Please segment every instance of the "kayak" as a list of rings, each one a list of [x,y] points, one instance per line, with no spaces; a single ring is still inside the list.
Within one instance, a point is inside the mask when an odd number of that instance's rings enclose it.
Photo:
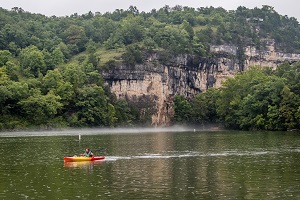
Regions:
[[[89,157],[79,156],[75,156],[71,157],[64,157],[64,161],[67,162],[74,162],[87,161],[91,161],[102,160],[106,157],[102,156]]]

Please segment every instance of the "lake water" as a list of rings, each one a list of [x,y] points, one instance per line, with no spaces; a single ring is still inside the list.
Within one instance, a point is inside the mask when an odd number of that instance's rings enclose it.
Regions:
[[[110,133],[94,131],[89,133],[82,130],[77,132],[45,133],[0,133],[0,153],[1,157],[0,170],[0,199],[124,199],[249,199],[300,199],[300,132],[234,132],[230,131],[208,132],[150,132],[142,133],[138,131],[122,133]],[[75,163],[64,163],[63,157],[67,155],[74,155],[83,152],[86,146],[94,150],[94,154],[102,154],[96,150],[102,147],[106,148],[106,159],[102,161]],[[78,132],[82,134],[79,142]]]

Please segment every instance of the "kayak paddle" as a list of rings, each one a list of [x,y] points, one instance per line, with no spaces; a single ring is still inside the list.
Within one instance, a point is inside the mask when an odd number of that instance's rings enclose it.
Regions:
[[[107,148],[101,147],[97,150],[100,151],[105,151],[106,149]]]

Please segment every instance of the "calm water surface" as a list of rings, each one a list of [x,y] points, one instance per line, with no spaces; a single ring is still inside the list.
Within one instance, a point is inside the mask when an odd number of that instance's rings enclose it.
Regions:
[[[132,199],[287,199],[300,199],[300,132],[233,132],[220,132],[130,133],[123,134],[119,133],[109,134],[101,133],[83,134],[79,142],[77,133],[71,134],[51,136],[41,133],[34,136],[27,134],[8,134],[0,133],[0,153],[1,157],[0,170],[0,199]],[[63,156],[82,153],[87,146],[94,150],[94,154],[101,154],[95,150],[106,146],[106,159],[102,161],[75,163],[64,163]]]

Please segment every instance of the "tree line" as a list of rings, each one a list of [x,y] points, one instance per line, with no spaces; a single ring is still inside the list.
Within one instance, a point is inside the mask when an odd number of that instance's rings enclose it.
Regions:
[[[278,14],[273,7],[265,5],[261,8],[257,8],[249,9],[241,6],[234,10],[228,11],[222,8],[207,7],[195,8],[178,6],[172,7],[166,6],[157,10],[154,9],[149,12],[140,12],[136,7],[131,6],[126,10],[120,9],[102,14],[98,12],[94,13],[90,12],[82,15],[75,13],[69,16],[63,17],[49,17],[39,14],[32,14],[16,7],[10,11],[0,8],[0,50],[9,50],[14,56],[18,56],[22,49],[31,45],[35,45],[38,49],[50,52],[59,46],[65,45],[63,52],[66,59],[70,59],[70,57],[86,50],[87,48],[87,43],[92,42],[98,47],[103,45],[108,49],[113,49],[127,46],[131,44],[137,44],[141,47],[148,49],[160,48],[168,50],[173,53],[193,53],[205,55],[209,54],[208,44],[232,44],[239,45],[254,44],[259,48],[263,48],[264,44],[261,43],[260,38],[274,38],[278,48],[285,51],[300,52],[299,38],[300,34],[298,21],[293,17],[283,16]]]
[[[174,120],[178,123],[192,123],[196,124],[209,123],[222,123],[226,128],[248,130],[285,130],[300,129],[300,62],[292,64],[287,63],[280,65],[275,71],[269,68],[253,67],[249,70],[238,74],[234,78],[230,78],[225,81],[220,89],[210,88],[206,92],[198,94],[191,102],[182,96],[176,96],[174,101],[175,113]]]

